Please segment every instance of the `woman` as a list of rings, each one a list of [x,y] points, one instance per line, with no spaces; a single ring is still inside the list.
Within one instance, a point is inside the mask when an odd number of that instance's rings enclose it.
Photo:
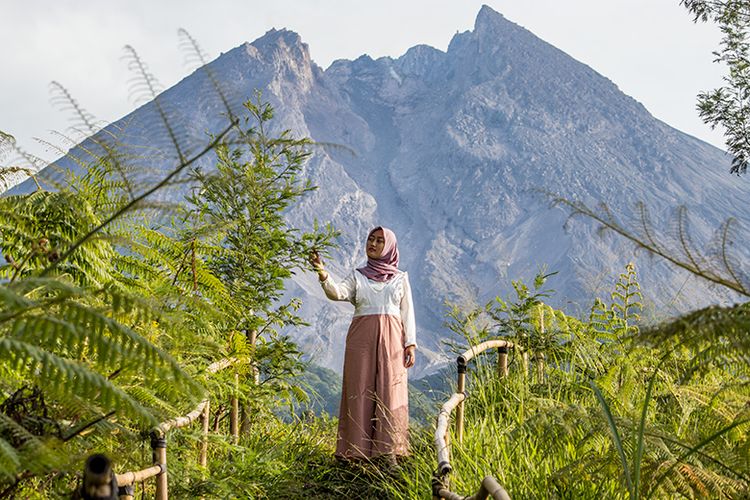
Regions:
[[[311,263],[318,273],[320,282],[329,300],[350,301],[355,307],[354,315],[347,334],[336,455],[340,460],[369,459],[384,456],[391,460],[408,453],[408,390],[406,370],[414,365],[416,348],[415,323],[411,292],[407,273],[398,270],[399,256],[395,234],[387,228],[377,227],[369,233],[366,245],[367,265],[354,271],[338,283],[324,269],[322,261],[316,251],[311,254]]]

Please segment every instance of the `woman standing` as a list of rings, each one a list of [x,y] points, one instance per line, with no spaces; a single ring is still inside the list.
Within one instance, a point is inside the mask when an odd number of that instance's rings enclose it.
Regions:
[[[414,365],[416,348],[415,323],[411,292],[407,273],[398,270],[399,256],[395,234],[387,228],[377,227],[369,233],[366,245],[367,264],[351,273],[338,283],[324,270],[323,262],[315,251],[310,259],[327,297],[332,300],[351,302],[355,307],[354,315],[346,337],[342,390],[337,441],[336,456],[342,459],[368,459],[383,456],[394,458],[408,454],[408,387],[406,370]]]

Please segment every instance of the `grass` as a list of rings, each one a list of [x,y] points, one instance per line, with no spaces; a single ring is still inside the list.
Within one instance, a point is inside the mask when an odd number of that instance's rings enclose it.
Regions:
[[[579,499],[688,498],[715,497],[725,492],[728,498],[741,498],[748,490],[748,428],[742,408],[746,399],[726,393],[724,402],[715,398],[708,407],[698,396],[716,393],[710,387],[700,390],[711,378],[678,384],[668,364],[654,363],[640,352],[634,356],[613,357],[611,370],[592,379],[548,365],[544,377],[526,376],[514,365],[508,377],[499,380],[491,363],[471,367],[468,383],[463,444],[451,435],[453,471],[450,476],[450,489],[464,496],[475,493],[483,477],[493,475],[515,499]],[[254,414],[250,430],[234,445],[223,435],[211,435],[207,470],[197,466],[198,429],[176,431],[169,436],[169,469],[170,495],[175,498],[395,499],[400,500],[432,499],[431,482],[437,463],[433,440],[434,424],[414,422],[410,432],[411,454],[396,469],[383,463],[338,463],[334,458],[337,420],[329,417],[309,417],[286,422],[272,414]],[[149,452],[144,444],[121,451],[117,472],[149,462]],[[116,450],[118,437],[112,436],[103,449]],[[153,482],[138,494],[153,495]],[[47,486],[50,498],[63,489]],[[441,401],[431,408],[434,416]]]

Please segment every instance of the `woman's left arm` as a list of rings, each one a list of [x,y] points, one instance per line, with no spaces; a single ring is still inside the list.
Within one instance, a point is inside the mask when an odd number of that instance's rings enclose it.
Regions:
[[[404,273],[403,282],[403,294],[401,299],[400,308],[401,318],[404,330],[404,341],[405,357],[404,361],[407,368],[414,364],[414,354],[417,346],[416,341],[416,326],[413,302],[411,290],[408,278],[408,274]]]

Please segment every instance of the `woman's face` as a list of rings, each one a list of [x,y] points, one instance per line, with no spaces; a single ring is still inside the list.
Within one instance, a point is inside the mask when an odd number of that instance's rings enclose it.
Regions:
[[[377,259],[381,257],[384,249],[385,243],[384,233],[380,228],[369,235],[366,246],[366,251],[368,258]]]

